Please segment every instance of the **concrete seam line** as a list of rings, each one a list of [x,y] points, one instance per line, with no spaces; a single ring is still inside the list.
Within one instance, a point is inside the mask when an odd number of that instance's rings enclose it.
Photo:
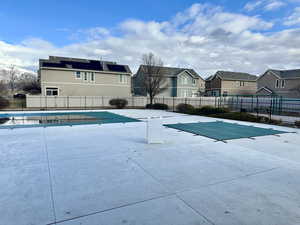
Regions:
[[[257,172],[249,174],[247,174],[233,178],[217,182],[205,185],[200,186],[197,188],[193,188],[180,190],[175,192],[176,195],[182,193],[192,191],[196,191],[200,189],[205,188],[216,185],[225,183],[229,183],[237,180],[261,174],[273,171],[274,170],[282,168],[280,167],[277,167],[273,168]]]
[[[54,223],[49,223],[45,225],[51,225],[63,223],[69,221],[75,220],[81,218],[106,212],[126,207],[140,204],[146,202],[150,201],[164,198],[172,196],[175,196],[175,194],[173,193],[169,194],[168,194],[144,200],[131,203],[126,204],[111,208],[103,210],[97,211],[90,213],[79,216],[74,217],[67,219],[57,221]]]
[[[163,184],[153,175],[143,167],[137,162],[133,159],[129,157],[128,159],[130,160],[135,164],[147,174],[153,179],[161,185],[165,190],[166,191],[172,194],[175,194],[170,190]]]
[[[44,147],[46,155],[48,169],[48,173],[50,186],[50,191],[52,207],[54,218],[54,223],[51,224],[56,224],[56,213],[54,200],[53,185],[52,183],[51,172],[49,159],[48,150],[47,141],[45,132],[45,128],[41,128],[43,129]]]
[[[213,225],[217,225],[207,217],[201,213],[189,204],[179,196],[176,194],[174,195],[188,207],[191,209],[197,214],[203,218],[208,222]]]

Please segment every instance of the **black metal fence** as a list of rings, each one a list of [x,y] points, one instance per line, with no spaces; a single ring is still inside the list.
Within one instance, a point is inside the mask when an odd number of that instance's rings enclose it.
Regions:
[[[159,103],[168,104],[170,111],[176,111],[176,106],[181,103],[191,104],[195,107],[209,106],[218,107],[226,107],[234,111],[248,112],[260,114],[283,115],[300,116],[300,99],[295,99],[278,97],[258,96],[228,96],[226,97],[199,97],[189,98],[167,97],[157,97],[154,99],[154,103]],[[90,109],[111,108],[108,101],[116,97],[102,96],[27,96],[26,99],[9,98],[10,106],[5,110],[25,110],[32,109],[41,110],[64,109]],[[124,97],[128,102],[128,108],[143,108],[150,103],[149,97]]]

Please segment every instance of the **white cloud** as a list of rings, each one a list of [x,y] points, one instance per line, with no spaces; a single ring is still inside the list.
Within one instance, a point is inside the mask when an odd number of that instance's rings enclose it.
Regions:
[[[290,26],[300,24],[300,7],[296,7],[294,10],[294,11],[289,17],[285,18],[285,19],[283,24],[287,26]]]
[[[247,3],[244,7],[245,10],[250,11],[261,9],[263,9],[265,11],[271,11],[276,10],[280,8],[281,8],[287,4],[284,1],[280,0],[255,0]]]
[[[28,39],[18,44],[10,44],[0,40],[0,62],[6,65],[14,64],[20,67],[37,69],[38,58],[45,58],[49,55],[56,55],[74,57],[81,57],[108,60],[130,65],[134,72],[141,63],[141,55],[150,51],[162,58],[166,65],[188,67],[194,68],[202,75],[207,76],[218,70],[225,70],[242,71],[259,74],[270,67],[280,69],[300,67],[300,29],[292,29],[271,33],[266,33],[274,25],[258,17],[226,12],[221,8],[209,5],[195,4],[188,9],[174,16],[171,20],[161,22],[153,21],[127,20],[121,23],[113,29],[118,29],[118,37],[109,30],[96,28],[85,30],[85,37],[61,48],[41,39]]]

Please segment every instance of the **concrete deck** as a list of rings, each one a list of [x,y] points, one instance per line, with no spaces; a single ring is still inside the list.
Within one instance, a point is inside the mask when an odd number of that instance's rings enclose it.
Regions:
[[[31,128],[8,130],[0,130],[0,225],[37,225],[50,224],[73,225],[234,225],[295,225],[300,223],[300,133],[294,133],[245,139],[232,140],[225,143],[163,127],[157,130],[156,137],[160,136],[165,142],[164,144],[146,144],[146,122],[141,122],[133,123],[41,128]],[[115,113],[139,119],[149,117],[159,123],[196,122],[216,121],[216,119],[197,116],[190,116],[162,111],[142,110],[109,110]],[[237,123],[292,132],[300,132],[296,129],[243,122]]]

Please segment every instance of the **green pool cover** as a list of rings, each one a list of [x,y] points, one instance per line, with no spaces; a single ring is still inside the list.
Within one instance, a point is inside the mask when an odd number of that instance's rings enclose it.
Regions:
[[[220,141],[235,139],[246,138],[261,136],[289,133],[287,132],[272,129],[258,128],[260,127],[249,126],[231,123],[222,122],[221,120],[216,122],[210,122],[188,123],[166,124],[164,126],[191,133],[203,136]]]
[[[10,113],[0,114],[0,129],[35,127],[63,126],[81,125],[92,124],[122,123],[133,122],[139,122],[139,120],[135,119],[109,112],[105,111],[99,112],[59,112],[51,113],[53,112],[41,113]]]

